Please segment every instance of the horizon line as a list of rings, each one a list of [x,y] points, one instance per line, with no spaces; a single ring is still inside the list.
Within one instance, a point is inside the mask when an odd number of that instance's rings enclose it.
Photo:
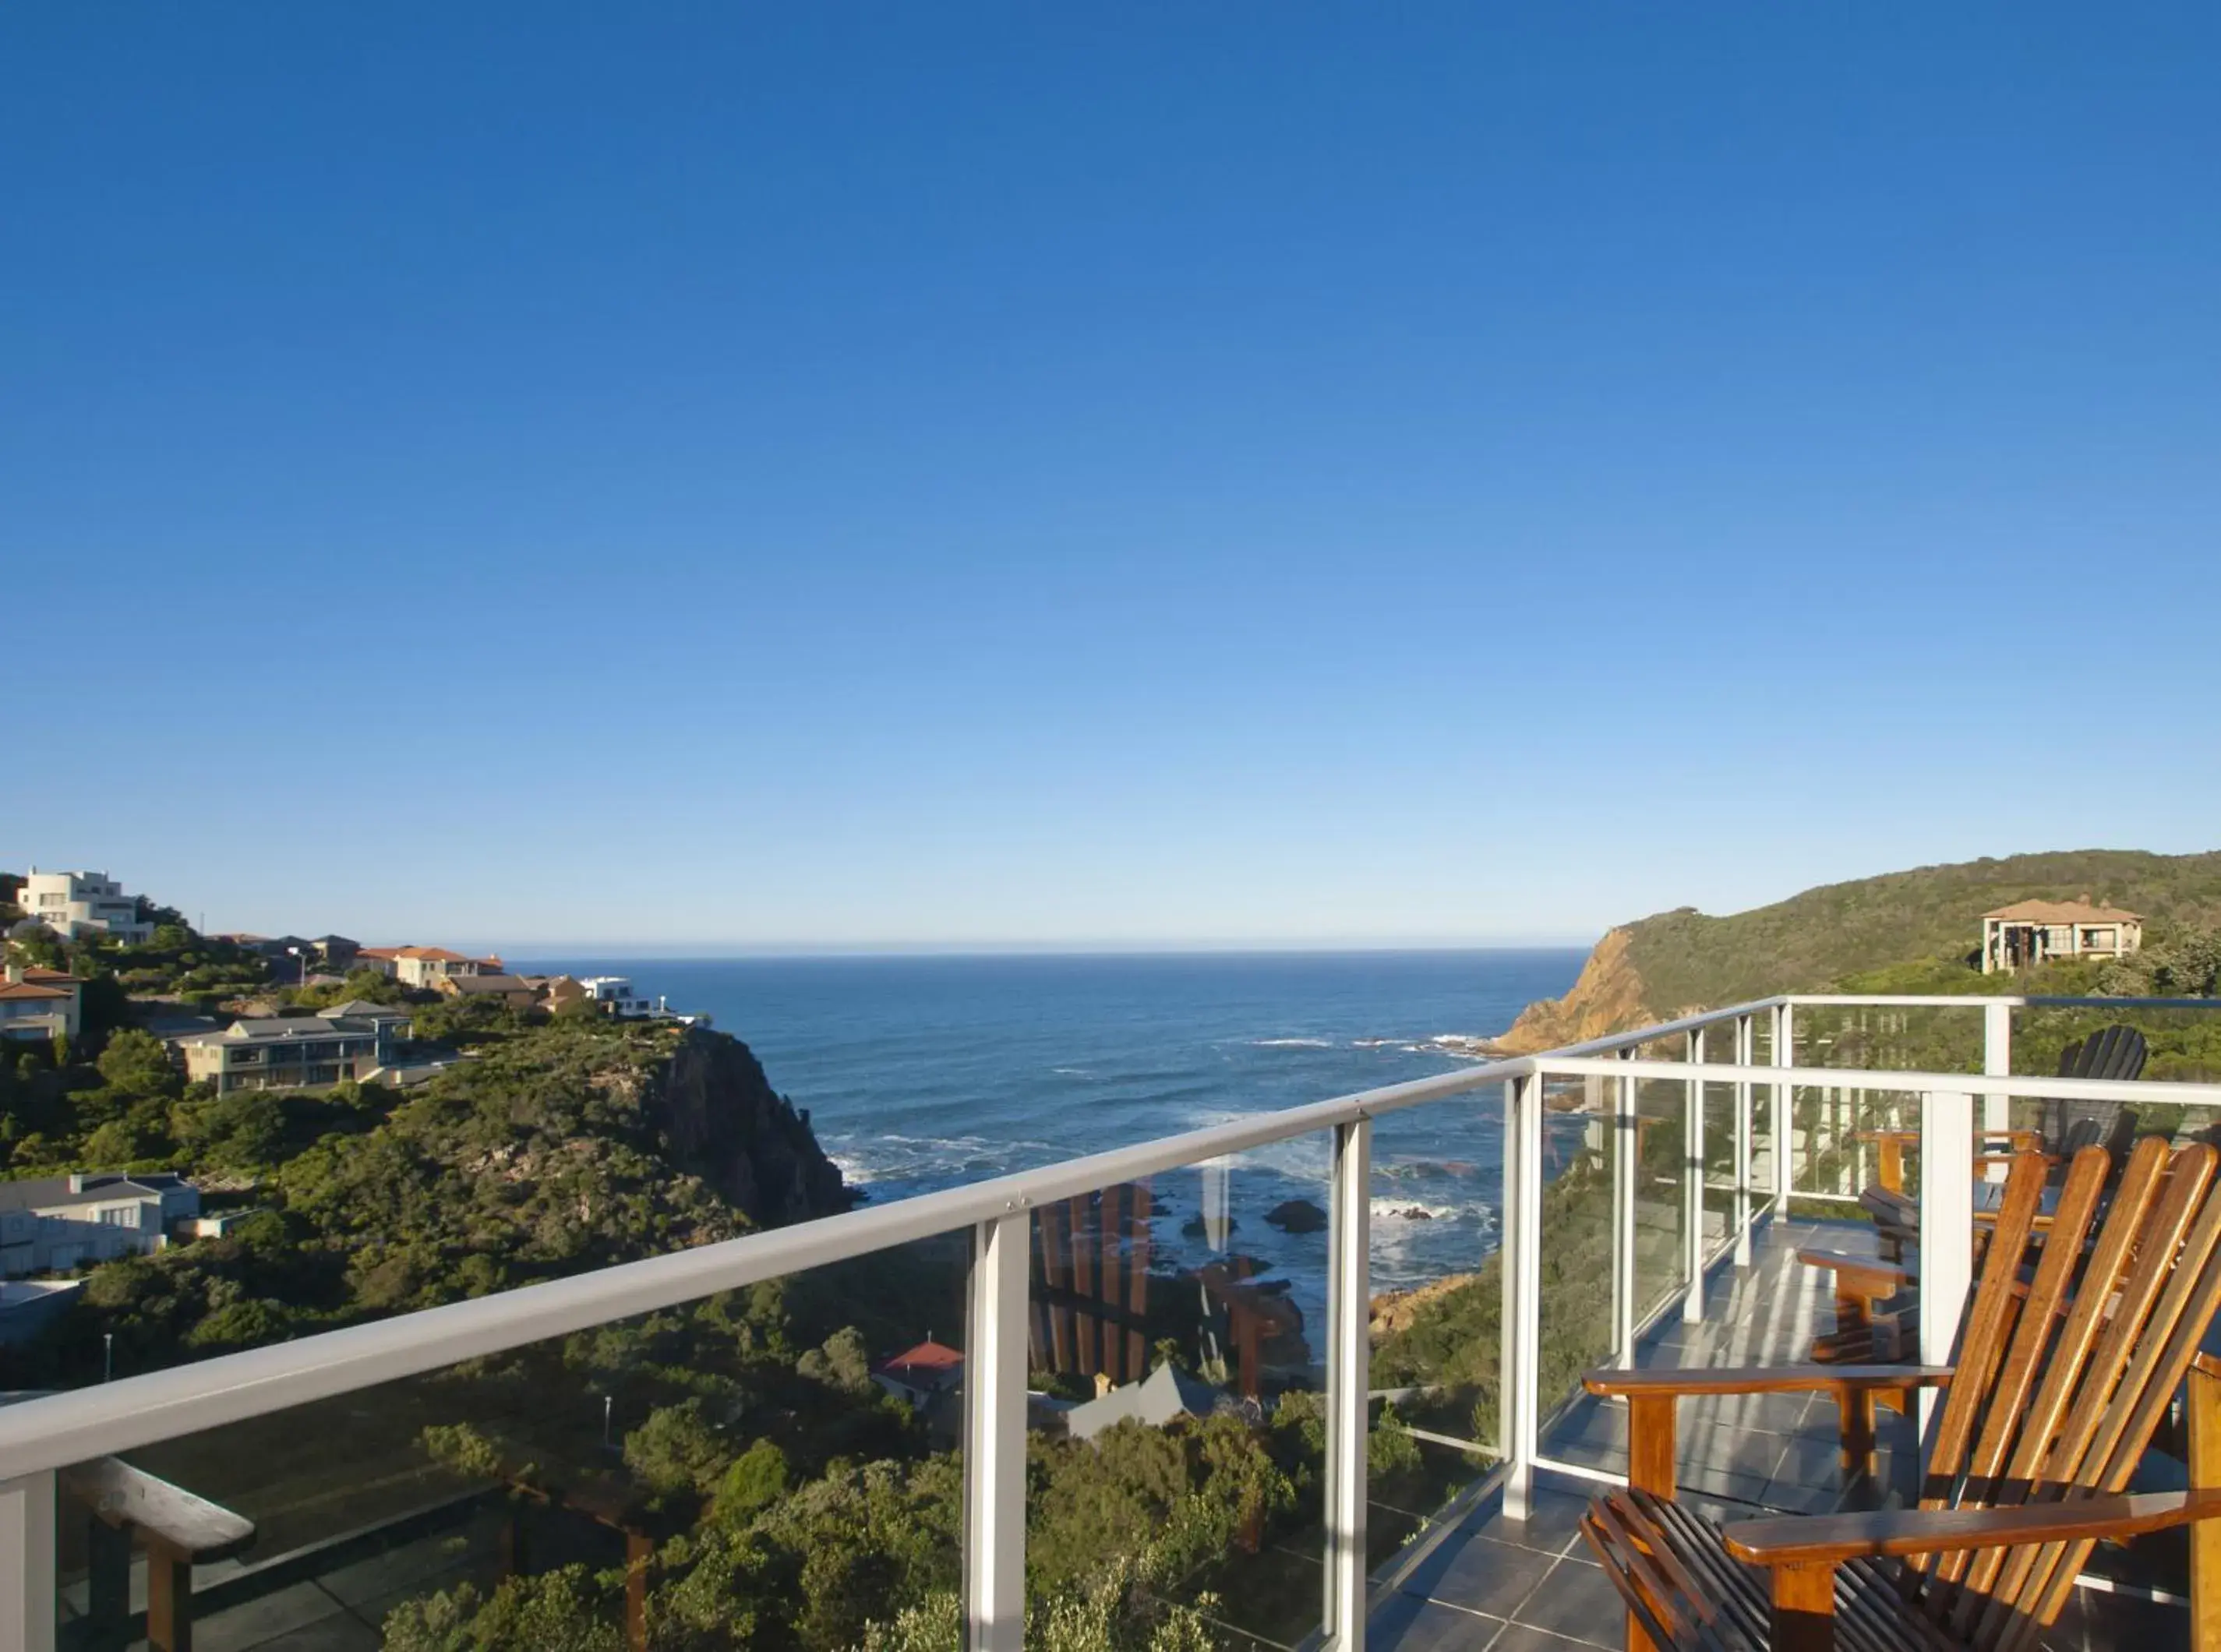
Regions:
[[[457,941],[447,945],[478,948],[508,958],[588,956],[649,960],[725,960],[837,957],[1060,957],[1449,953],[1585,950],[1595,945],[1594,938],[1527,937],[1488,940],[1347,939],[1312,938],[1297,941],[1243,939],[1115,941],[1105,940],[806,942],[687,942],[667,940]]]

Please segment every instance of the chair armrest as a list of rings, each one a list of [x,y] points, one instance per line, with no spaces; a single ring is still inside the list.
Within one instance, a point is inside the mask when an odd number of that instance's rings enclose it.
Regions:
[[[1903,1556],[2042,1542],[2126,1537],[2221,1516],[2221,1490],[2102,1496],[2063,1502],[1977,1509],[1896,1510],[1828,1516],[1796,1516],[1736,1523],[1724,1531],[1728,1551],[1740,1561],[1767,1566],[1830,1564],[1863,1557]]]
[[[1799,1248],[1795,1256],[1801,1264],[1834,1272],[1838,1275],[1839,1287],[1848,1286],[1861,1294],[1887,1296],[1918,1281],[1918,1273],[1904,1265],[1890,1263],[1872,1256],[1815,1248]]]
[[[1898,1141],[1918,1143],[1923,1132],[1918,1128],[1888,1128],[1855,1130],[1851,1133],[1853,1140],[1870,1142]]]
[[[1605,1397],[1636,1397],[1730,1394],[1882,1388],[1934,1387],[1949,1385],[1955,1367],[1905,1365],[1805,1364],[1777,1367],[1605,1368],[1586,1373],[1583,1381],[1587,1392]]]

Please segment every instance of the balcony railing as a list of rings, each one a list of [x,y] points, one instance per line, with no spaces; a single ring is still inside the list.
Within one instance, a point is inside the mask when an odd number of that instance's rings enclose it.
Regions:
[[[969,1647],[1021,1646],[1027,1608],[1029,1370],[1045,1346],[1077,1338],[1110,1376],[1140,1376],[1148,1355],[1121,1291],[1149,1268],[1148,1230],[1176,1176],[1194,1175],[1196,1232],[1230,1229],[1226,1167],[1249,1155],[1301,1158],[1327,1207],[1321,1411],[1325,1442],[1315,1573],[1297,1568],[1317,1603],[1292,1614],[1316,1644],[1363,1647],[1371,1580],[1381,1567],[1367,1447],[1380,1392],[1371,1368],[1373,1262],[1387,1218],[1374,1216],[1376,1136],[1423,1111],[1503,1131],[1499,1341],[1469,1417],[1413,1419],[1419,1440],[1467,1463],[1496,1460],[1484,1481],[1515,1517],[1529,1505],[1538,1469],[1595,1481],[1616,1475],[1545,1451],[1550,1419],[1575,1399],[1581,1365],[1633,1358],[1647,1331],[1670,1317],[1702,1320],[1714,1270],[1750,1260],[1754,1232],[1795,1200],[1854,1200],[1862,1128],[1910,1110],[1920,1131],[1921,1359],[1944,1361],[1970,1274],[1976,1128],[2003,1129],[2017,1100],[2078,1098],[2205,1108],[2221,1118],[2221,1084],[2078,1081],[2011,1073],[2015,1011],[2088,1005],[2117,1013],[2214,1010],[2215,1000],[1777,996],[1561,1048],[1252,1117],[1016,1174],[0,1408],[0,1652],[53,1652],[58,1642],[57,1476],[87,1463],[219,1430],[753,1286],[935,1241],[951,1246],[960,1278],[962,1521],[957,1571]],[[1817,1062],[1852,1049],[1943,1051],[1927,1070]],[[1220,1373],[1258,1416],[1254,1346]],[[1229,1300],[1261,1300],[1235,1266],[1214,1287]],[[1608,1257],[1608,1292],[1571,1257]],[[1423,1377],[1396,1389],[1415,1413],[1425,1413]]]

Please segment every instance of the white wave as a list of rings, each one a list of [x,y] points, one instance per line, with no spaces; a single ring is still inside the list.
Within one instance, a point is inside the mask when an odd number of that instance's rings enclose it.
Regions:
[[[1286,1037],[1250,1041],[1254,1048],[1295,1048],[1328,1049],[1336,1047],[1332,1040],[1312,1037]]]
[[[1456,1222],[1471,1221],[1483,1226],[1493,1226],[1496,1212],[1486,1203],[1440,1204],[1393,1195],[1373,1197],[1369,1202],[1373,1231],[1380,1232],[1383,1224]]]

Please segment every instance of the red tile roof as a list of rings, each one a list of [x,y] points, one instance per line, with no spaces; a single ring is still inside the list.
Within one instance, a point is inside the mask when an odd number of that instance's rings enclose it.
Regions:
[[[67,1001],[74,996],[72,992],[28,981],[18,982],[0,981],[0,999],[16,1000],[54,1000]]]
[[[911,1369],[935,1371],[952,1370],[963,1365],[964,1355],[960,1351],[929,1339],[904,1352],[891,1357],[884,1364],[881,1369],[892,1371]]]
[[[1983,915],[1987,919],[2043,923],[2141,923],[2141,915],[2117,908],[2093,904],[2086,899],[2067,902],[2031,899],[1994,910]]]

